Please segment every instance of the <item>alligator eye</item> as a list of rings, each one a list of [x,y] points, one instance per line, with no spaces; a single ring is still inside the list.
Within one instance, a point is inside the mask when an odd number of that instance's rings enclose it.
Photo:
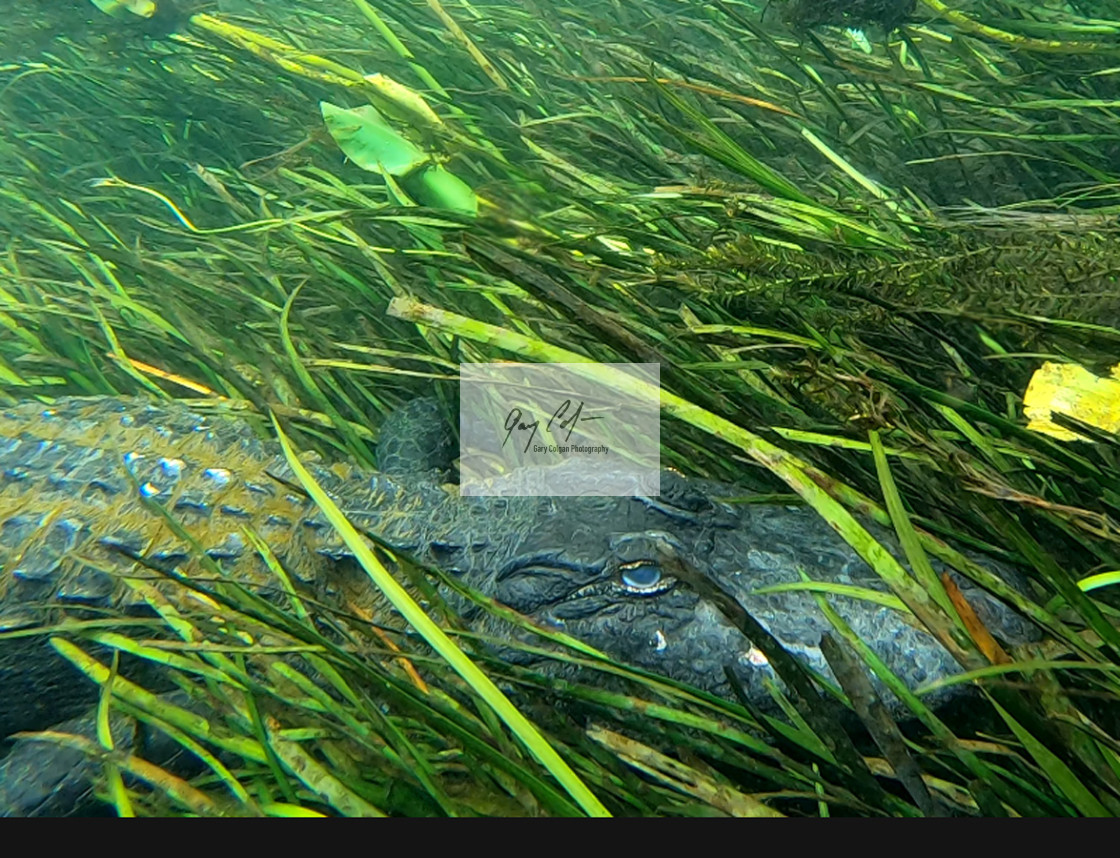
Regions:
[[[628,564],[621,569],[621,580],[626,587],[635,591],[642,592],[656,588],[662,579],[662,572],[657,566],[646,563]]]

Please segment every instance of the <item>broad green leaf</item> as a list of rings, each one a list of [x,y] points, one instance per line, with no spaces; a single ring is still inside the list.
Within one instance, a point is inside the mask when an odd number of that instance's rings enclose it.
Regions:
[[[401,177],[430,161],[430,156],[391,128],[374,107],[367,105],[352,109],[342,108],[326,102],[320,102],[321,112],[329,133],[347,157],[358,166],[366,170]]]

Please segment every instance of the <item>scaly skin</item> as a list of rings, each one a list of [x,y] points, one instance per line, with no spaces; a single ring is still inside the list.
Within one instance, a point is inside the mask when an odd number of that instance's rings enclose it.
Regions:
[[[349,467],[309,465],[314,475],[356,524],[545,625],[561,629],[617,658],[731,698],[723,667],[730,665],[751,699],[769,701],[761,680],[774,674],[756,648],[713,607],[662,568],[666,556],[719,583],[793,653],[828,675],[829,670],[817,646],[821,632],[831,628],[808,593],[753,595],[753,588],[798,580],[800,567],[813,579],[884,589],[878,578],[811,509],[755,505],[729,506],[715,499],[728,488],[665,474],[660,498],[581,497],[464,498],[440,485],[432,472],[404,474],[411,434],[407,426],[384,443],[384,460],[399,474],[360,474]],[[262,535],[283,562],[317,597],[337,603],[344,594],[376,613],[385,609],[369,588],[355,596],[353,568],[342,543],[312,504],[269,475],[296,482],[273,445],[256,439],[245,422],[226,416],[201,417],[181,404],[150,405],[135,399],[65,399],[51,407],[28,403],[0,411],[0,632],[51,622],[77,609],[132,610],[143,602],[128,576],[158,580],[135,556],[202,574],[165,522],[142,505],[128,468],[143,491],[163,503],[232,577],[275,594],[276,581],[240,535],[246,524]],[[0,640],[0,736],[45,727],[79,714],[96,695],[38,636]],[[957,662],[931,637],[896,612],[864,601],[837,597],[831,601],[853,628],[910,687],[959,672]],[[1032,636],[1032,630],[1007,608],[961,582],[988,628],[1012,643]],[[498,620],[467,610],[467,618],[483,633],[509,633]]]

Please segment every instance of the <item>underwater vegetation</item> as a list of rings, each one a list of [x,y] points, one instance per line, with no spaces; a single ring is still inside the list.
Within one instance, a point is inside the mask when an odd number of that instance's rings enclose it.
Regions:
[[[1115,11],[1106,3],[651,3],[248,2],[208,4],[117,2],[119,16],[83,2],[17,5],[0,38],[0,394],[4,409],[51,409],[64,396],[127,397],[238,416],[248,445],[282,438],[287,488],[357,564],[359,591],[379,600],[396,580],[424,610],[376,616],[313,591],[323,554],[296,561],[256,518],[238,536],[271,588],[229,575],[239,564],[191,542],[183,509],[140,504],[142,482],[124,488],[154,532],[188,547],[163,564],[141,551],[115,584],[133,591],[136,611],[89,604],[27,624],[5,614],[0,646],[52,652],[94,704],[83,720],[0,746],[9,770],[58,747],[94,786],[88,803],[49,810],[161,815],[1109,816],[1120,812],[1117,703],[1120,476],[1109,377],[1119,360]],[[855,593],[824,579],[782,584],[832,620],[821,650],[834,677],[802,676],[792,656],[751,629],[777,678],[742,700],[597,653],[480,592],[449,592],[446,568],[376,539],[331,502],[331,480],[379,467],[377,441],[405,402],[435,394],[451,426],[459,364],[502,360],[660,363],[663,462],[690,478],[734,486],[733,511],[793,507],[865,561],[875,584]],[[911,687],[843,622],[843,608],[862,596],[951,647],[959,673]],[[46,551],[79,562],[53,520],[31,524],[0,570],[3,592]],[[1031,620],[1040,635],[1019,640],[983,611],[977,590]],[[518,629],[491,635],[470,625],[478,610]],[[1038,429],[1036,407],[1075,438]],[[971,687],[960,702],[941,703],[953,683]],[[991,570],[1008,568],[1025,582],[1020,590]],[[724,620],[750,624],[725,602]]]
[[[805,27],[824,25],[864,26],[871,24],[877,25],[888,31],[892,30],[912,16],[917,4],[916,0],[790,0],[780,5],[785,20],[794,26]]]

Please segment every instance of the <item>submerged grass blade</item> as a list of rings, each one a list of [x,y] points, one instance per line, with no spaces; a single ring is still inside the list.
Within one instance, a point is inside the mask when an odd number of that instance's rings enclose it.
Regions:
[[[513,705],[485,674],[480,671],[426,614],[383,566],[331,498],[326,494],[299,460],[274,417],[274,427],[290,467],[374,583],[402,615],[500,717],[531,753],[556,779],[589,816],[610,816],[609,812],[535,728]]]
[[[1031,756],[1078,811],[1081,815],[1091,817],[1108,817],[1112,816],[1100,801],[1083,785],[1075,774],[1049,749],[1020,724],[1015,718],[996,702],[992,701],[993,705],[1004,719]]]

